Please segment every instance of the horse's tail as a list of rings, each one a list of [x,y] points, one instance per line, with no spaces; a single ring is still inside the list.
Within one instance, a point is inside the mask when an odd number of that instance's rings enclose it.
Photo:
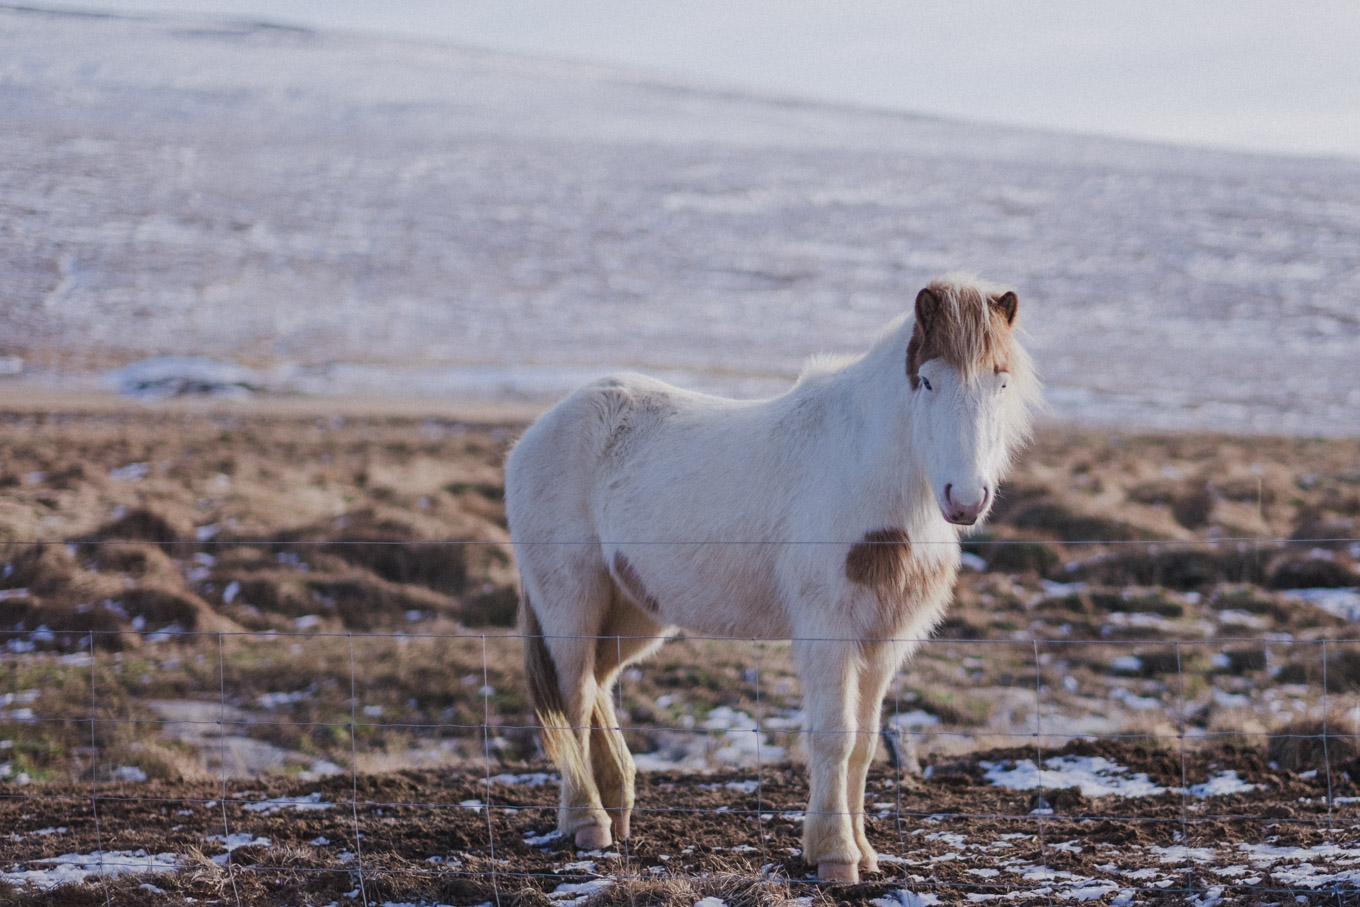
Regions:
[[[523,637],[525,672],[535,716],[540,726],[544,750],[547,756],[557,761],[565,771],[583,778],[591,778],[591,770],[585,763],[581,750],[567,714],[555,665],[538,619],[526,592],[520,601],[520,627]]]

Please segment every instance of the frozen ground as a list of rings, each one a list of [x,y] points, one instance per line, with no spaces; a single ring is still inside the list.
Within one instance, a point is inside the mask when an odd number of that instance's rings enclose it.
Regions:
[[[10,831],[0,877],[34,904],[82,903],[133,904],[210,900],[244,904],[486,905],[515,892],[513,903],[583,905],[594,892],[623,889],[592,904],[901,904],[1054,903],[1243,905],[1352,904],[1360,865],[1353,797],[1329,797],[1323,779],[1281,771],[1241,752],[1188,760],[1190,775],[1231,776],[1236,783],[1185,797],[1175,788],[1187,762],[1112,743],[1094,756],[1071,751],[1047,760],[1043,778],[1019,786],[993,776],[994,762],[961,760],[920,781],[875,768],[870,776],[867,827],[882,869],[858,889],[817,889],[801,860],[803,773],[772,764],[757,772],[710,776],[707,784],[683,772],[642,778],[632,840],[622,847],[578,852],[553,830],[558,778],[541,773],[451,778],[444,772],[411,772],[383,779],[331,778],[325,791],[290,780],[107,789],[100,794],[96,827],[89,787],[28,802],[0,801]],[[1133,778],[1158,791],[1127,789]],[[1026,760],[1006,759],[1019,772]]]
[[[876,113],[679,88],[601,69],[384,39],[238,24],[55,14],[0,8],[0,333],[0,382],[166,392],[118,369],[154,356],[207,357],[182,369],[229,374],[232,392],[288,391],[549,399],[585,376],[620,365],[655,370],[692,385],[746,395],[778,391],[810,352],[862,348],[932,274],[963,266],[1015,283],[1057,416],[1085,421],[1347,435],[1360,430],[1360,386],[1348,377],[1357,351],[1355,302],[1360,293],[1360,162],[1248,156]]]

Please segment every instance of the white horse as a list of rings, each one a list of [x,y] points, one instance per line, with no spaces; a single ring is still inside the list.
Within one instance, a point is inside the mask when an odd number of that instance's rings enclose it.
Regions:
[[[823,880],[858,881],[859,871],[876,871],[877,858],[864,833],[863,805],[866,776],[877,742],[882,701],[892,675],[935,626],[951,596],[959,559],[959,531],[985,518],[1013,452],[1026,440],[1039,386],[1030,361],[1014,336],[1016,293],[965,274],[949,274],[919,292],[914,315],[896,320],[866,354],[852,359],[813,359],[791,391],[766,401],[740,401],[693,393],[632,373],[603,378],[576,391],[532,425],[509,454],[505,504],[522,584],[521,617],[528,681],[546,746],[562,772],[559,830],[589,851],[628,837],[636,774],[609,693],[622,666],[651,652],[676,628],[713,636],[791,640],[808,722],[805,745],[811,778],[802,854]]]

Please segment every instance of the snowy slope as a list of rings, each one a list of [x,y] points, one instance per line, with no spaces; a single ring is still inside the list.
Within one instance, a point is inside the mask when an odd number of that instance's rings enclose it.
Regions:
[[[860,349],[936,272],[963,267],[1014,283],[1057,416],[1094,422],[1330,434],[1360,434],[1360,382],[1351,375],[1360,344],[1360,162],[1242,155],[876,113],[662,85],[623,72],[400,41],[253,25],[57,14],[0,8],[0,371],[0,382],[106,385],[110,370],[154,356],[209,357],[250,372],[240,384],[262,389],[547,399],[590,373],[621,365],[649,369],[696,386],[738,393],[776,392],[810,352]]]

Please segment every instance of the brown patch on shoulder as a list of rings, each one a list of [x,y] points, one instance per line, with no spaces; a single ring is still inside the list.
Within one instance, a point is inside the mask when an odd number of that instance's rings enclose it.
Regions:
[[[631,563],[621,551],[616,551],[613,560],[613,571],[616,582],[632,602],[637,606],[654,614],[659,613],[659,602],[648,593],[638,573]]]
[[[910,541],[905,531],[893,527],[866,533],[863,541],[852,545],[846,557],[845,572],[849,580],[874,591],[878,605],[877,610],[865,616],[860,631],[865,638],[896,638],[907,619],[931,609],[937,613],[946,605],[956,574],[956,565],[950,562],[925,559],[913,555]]]
[[[907,561],[911,552],[910,540],[904,530],[893,528],[872,531],[865,534],[864,540],[852,545],[846,557],[845,570],[847,578],[853,582],[876,589],[901,589],[906,577]]]
[[[914,390],[919,386],[919,368],[924,362],[937,358],[942,359],[966,377],[979,373],[1008,371],[1013,341],[1012,329],[1018,306],[1015,292],[1007,291],[995,296],[987,296],[974,286],[936,281],[921,291],[916,300],[916,317],[906,354],[906,371]]]

